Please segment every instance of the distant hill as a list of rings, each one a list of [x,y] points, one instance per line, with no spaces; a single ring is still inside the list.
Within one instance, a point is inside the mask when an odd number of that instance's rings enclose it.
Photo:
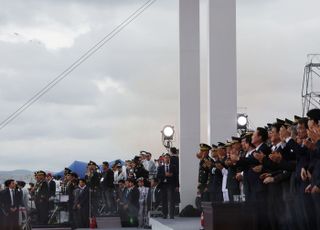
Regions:
[[[10,179],[25,181],[27,183],[32,182],[30,181],[34,182],[33,176],[33,172],[29,170],[15,170],[11,171],[0,171],[0,184],[3,184],[5,180]]]

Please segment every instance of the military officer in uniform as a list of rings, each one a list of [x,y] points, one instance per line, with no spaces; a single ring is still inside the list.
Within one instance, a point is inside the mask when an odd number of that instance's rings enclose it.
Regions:
[[[202,201],[208,201],[209,199],[207,184],[208,183],[208,179],[212,164],[212,161],[209,156],[209,151],[211,150],[211,146],[207,145],[208,144],[201,143],[200,146],[200,150],[198,154],[197,152],[197,156],[200,160],[199,165],[198,184],[198,193],[200,193]]]
[[[208,179],[208,183],[207,181],[208,187],[209,197],[211,202],[222,202],[223,200],[222,187],[222,181],[223,177],[222,172],[223,166],[220,160],[219,159],[217,146],[213,144],[212,147],[210,159],[211,159],[212,163],[209,174]]]
[[[46,181],[46,173],[43,171],[38,171],[37,174],[37,182],[35,192],[35,203],[38,215],[38,222],[41,224],[47,224],[48,222],[49,202],[49,191],[48,184]]]
[[[78,177],[78,175],[76,173],[72,172],[68,172],[66,175],[66,193],[68,196],[69,197],[68,202],[69,220],[71,227],[75,226],[74,225],[74,220],[72,212],[73,208],[74,200],[74,191],[76,187],[74,184],[74,182]]]
[[[100,169],[99,168],[95,162],[91,161],[89,161],[89,163],[87,165],[87,171],[85,177],[86,183],[89,188],[89,194],[91,194],[91,200],[92,216],[96,217],[98,213],[98,197],[99,191],[98,191],[100,184],[101,175],[98,169]]]

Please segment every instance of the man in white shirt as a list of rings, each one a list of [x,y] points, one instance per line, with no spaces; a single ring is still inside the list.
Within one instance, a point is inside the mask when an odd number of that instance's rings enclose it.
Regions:
[[[150,152],[146,152],[145,157],[145,161],[143,163],[144,167],[149,173],[149,177],[153,177],[156,173],[156,167],[154,161],[151,159],[152,155]]]
[[[148,200],[149,196],[149,188],[144,186],[144,177],[143,179],[142,177],[137,179],[138,186],[139,192],[139,213],[138,217],[139,223],[139,227],[143,228],[149,225],[148,222],[147,218],[150,205],[149,204],[150,201]]]

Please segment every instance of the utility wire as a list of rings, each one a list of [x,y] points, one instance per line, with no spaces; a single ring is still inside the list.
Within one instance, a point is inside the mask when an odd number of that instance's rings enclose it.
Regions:
[[[156,0],[149,0],[146,2],[134,12],[97,43],[87,51],[71,65],[51,81],[44,87],[40,90],[26,102],[10,115],[0,123],[0,131],[5,127],[38,100],[51,89],[71,73],[80,65],[90,57],[94,54],[108,42],[120,32],[146,10],[153,4],[154,4]]]

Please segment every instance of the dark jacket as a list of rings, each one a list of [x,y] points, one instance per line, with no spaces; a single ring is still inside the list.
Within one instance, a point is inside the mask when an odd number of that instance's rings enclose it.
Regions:
[[[177,170],[176,166],[170,163],[169,166],[169,173],[172,173],[172,176],[169,177],[165,176],[165,165],[162,165],[158,168],[157,175],[158,180],[159,178],[160,186],[167,185],[173,186],[175,187],[179,187],[179,179]]]
[[[110,169],[106,170],[108,171],[102,173],[102,179],[103,179],[101,183],[101,187],[104,191],[105,190],[109,188],[114,188],[114,172]]]
[[[157,208],[160,204],[161,200],[161,190],[159,185],[158,185],[154,188],[150,188],[150,190],[148,191],[150,191],[148,195],[151,197],[149,198],[152,203],[152,208],[153,210]],[[153,195],[154,197],[155,200],[153,200]]]
[[[48,202],[49,198],[49,192],[48,183],[45,181],[41,182],[40,181],[39,187],[37,189],[35,196],[35,203],[44,203]]]
[[[49,197],[51,197],[55,196],[56,192],[56,184],[54,180],[52,180],[48,183],[49,187]]]
[[[14,204],[12,207],[11,200],[10,190],[7,188],[1,192],[0,199],[0,203],[2,208],[5,213],[9,213],[10,212],[10,208],[18,208],[20,204],[19,203],[19,195],[15,189],[14,192]]]
[[[80,205],[80,209],[88,209],[89,207],[89,189],[87,185],[82,191],[80,188],[76,188],[77,190],[76,194],[77,194],[74,201],[74,208],[75,206],[75,209],[78,204]]]
[[[139,206],[139,192],[138,188],[134,186],[131,190],[130,188],[128,192],[126,195],[126,203],[128,206],[128,215],[131,216],[138,216]]]

